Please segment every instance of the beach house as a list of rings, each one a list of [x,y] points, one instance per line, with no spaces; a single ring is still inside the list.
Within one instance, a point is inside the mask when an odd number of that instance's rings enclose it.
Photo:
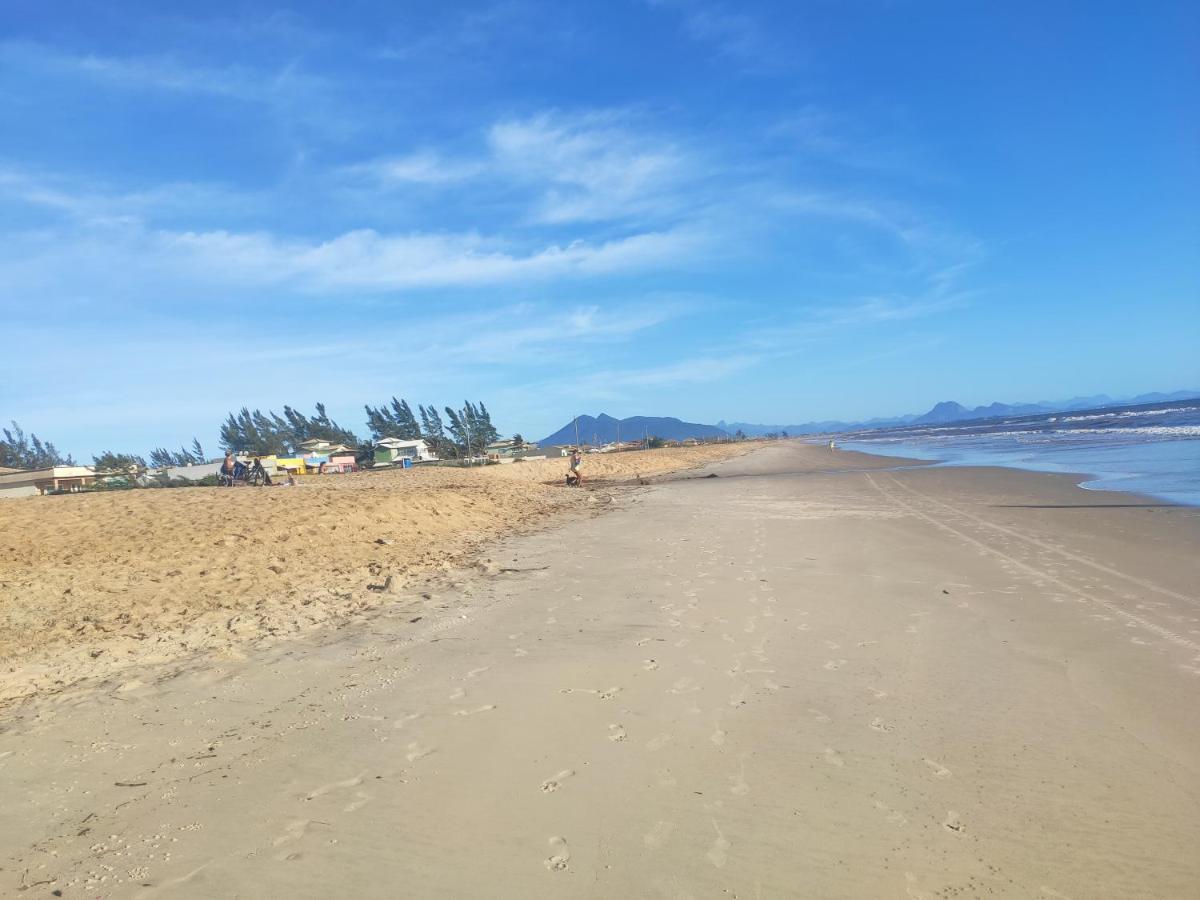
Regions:
[[[539,449],[537,444],[529,442],[518,443],[510,439],[493,441],[485,447],[485,453],[490,459],[497,460],[509,458],[519,458],[538,453]]]
[[[54,466],[35,470],[5,470],[0,476],[0,498],[9,498],[65,492],[78,492],[94,483],[96,476],[92,467],[84,466]]]
[[[402,465],[405,459],[411,460],[413,463],[438,460],[438,456],[431,451],[425,441],[421,439],[409,440],[394,438],[384,438],[377,442],[374,449],[374,466]]]
[[[340,473],[356,471],[357,466],[354,448],[344,444],[317,439],[301,442],[299,448],[306,470],[327,473]]]

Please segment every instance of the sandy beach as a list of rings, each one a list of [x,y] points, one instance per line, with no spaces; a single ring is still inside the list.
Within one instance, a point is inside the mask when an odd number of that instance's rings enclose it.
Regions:
[[[7,705],[0,714],[0,895],[30,897],[463,897],[1180,898],[1200,895],[1200,510],[1077,488],[1072,478],[995,469],[939,468],[788,442],[729,458],[732,451],[595,461],[598,490],[566,491],[527,466],[364,477],[276,491],[152,491],[0,504],[0,568]]]
[[[111,675],[133,664],[172,661],[200,652],[236,657],[247,649],[317,627],[344,625],[356,615],[393,602],[398,592],[457,566],[490,567],[487,555],[476,552],[497,537],[539,529],[569,510],[599,510],[611,500],[606,488],[743,454],[748,445],[728,444],[587,457],[587,491],[567,491],[561,486],[567,460],[551,459],[469,469],[429,467],[302,479],[296,487],[122,491],[62,497],[37,497],[0,503],[0,705]]]

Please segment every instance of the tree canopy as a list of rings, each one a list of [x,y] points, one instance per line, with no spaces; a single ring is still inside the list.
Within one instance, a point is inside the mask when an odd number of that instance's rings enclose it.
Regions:
[[[52,442],[42,440],[35,434],[26,435],[16,422],[12,420],[10,429],[4,427],[0,441],[0,466],[24,469],[34,469],[45,468],[56,465],[75,465],[74,460],[68,455],[61,455]]]
[[[283,406],[283,416],[270,410],[264,414],[261,410],[244,407],[237,413],[230,413],[220,429],[220,443],[223,449],[253,455],[283,455],[298,452],[303,442],[316,439],[358,447],[361,442],[355,434],[329,418],[323,403],[315,404],[316,415],[309,417],[289,406]]]

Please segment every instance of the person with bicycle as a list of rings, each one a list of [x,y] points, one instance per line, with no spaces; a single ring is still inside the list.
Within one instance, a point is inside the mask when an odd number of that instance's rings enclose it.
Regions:
[[[227,486],[232,486],[237,464],[232,451],[227,451],[219,473],[221,483]]]

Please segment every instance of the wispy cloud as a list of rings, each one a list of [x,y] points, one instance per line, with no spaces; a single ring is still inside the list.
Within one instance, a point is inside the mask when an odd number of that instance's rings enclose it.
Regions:
[[[435,150],[424,149],[403,155],[386,157],[343,167],[340,172],[353,180],[362,180],[383,187],[396,187],[414,184],[443,185],[465,181],[480,175],[486,171],[486,165],[481,161],[459,160],[449,159]]]
[[[527,196],[526,220],[533,224],[554,225],[639,220],[664,220],[692,206],[687,190],[703,172],[695,153],[644,124],[637,115],[621,109],[581,113],[545,112],[525,118],[507,118],[491,125],[482,137],[482,145],[475,154],[448,155],[427,147],[343,167],[341,173],[352,182],[366,182],[383,189],[397,189],[417,184],[448,187],[471,179]]]
[[[601,242],[575,241],[565,245],[554,244],[523,252],[506,249],[502,242],[472,234],[422,234],[386,235],[366,228],[319,242],[285,240],[266,233],[251,234],[223,232],[158,233],[153,239],[159,253],[203,272],[220,271],[219,277],[242,283],[289,284],[303,291],[378,290],[383,291],[506,283],[562,277],[587,277],[669,264],[692,255],[705,240],[701,234],[679,230],[643,233]]]
[[[328,85],[325,80],[304,71],[294,64],[268,70],[261,70],[239,65],[211,66],[191,63],[170,55],[148,56],[118,56],[94,54],[71,54],[43,45],[13,41],[0,42],[0,60],[24,70],[47,74],[70,75],[95,83],[131,89],[201,94],[259,103],[272,103],[302,95],[311,99]]]
[[[501,121],[489,130],[489,143],[496,169],[528,183],[545,185],[533,213],[535,220],[547,223],[611,220],[633,216],[662,215],[678,211],[680,198],[675,192],[694,174],[694,163],[671,141],[637,130],[626,115],[615,111],[573,116],[543,114],[529,119]]]
[[[713,48],[717,58],[731,63],[742,71],[759,73],[778,71],[791,66],[795,62],[794,47],[789,53],[772,34],[769,25],[745,11],[743,7],[699,0],[647,0],[648,5],[674,11],[679,15],[683,32],[689,38]]]
[[[27,293],[31,299],[54,283],[60,293],[70,293],[71,285],[92,295],[119,294],[129,302],[138,296],[169,290],[182,298],[215,287],[251,289],[269,287],[290,292],[331,296],[501,285],[539,284],[669,268],[699,255],[710,239],[702,231],[679,228],[593,241],[577,240],[563,244],[518,244],[469,232],[389,234],[367,229],[346,232],[325,240],[301,240],[264,232],[149,230],[136,222],[118,222],[68,235],[43,229],[13,236],[0,251],[0,277],[14,294]]]
[[[0,163],[0,202],[9,201],[58,213],[79,223],[98,226],[132,224],[155,218],[183,216],[209,216],[236,211],[243,214],[264,207],[267,198],[260,193],[231,189],[220,184],[175,181],[130,188],[110,185],[95,177],[80,179],[56,173],[39,172]]]

